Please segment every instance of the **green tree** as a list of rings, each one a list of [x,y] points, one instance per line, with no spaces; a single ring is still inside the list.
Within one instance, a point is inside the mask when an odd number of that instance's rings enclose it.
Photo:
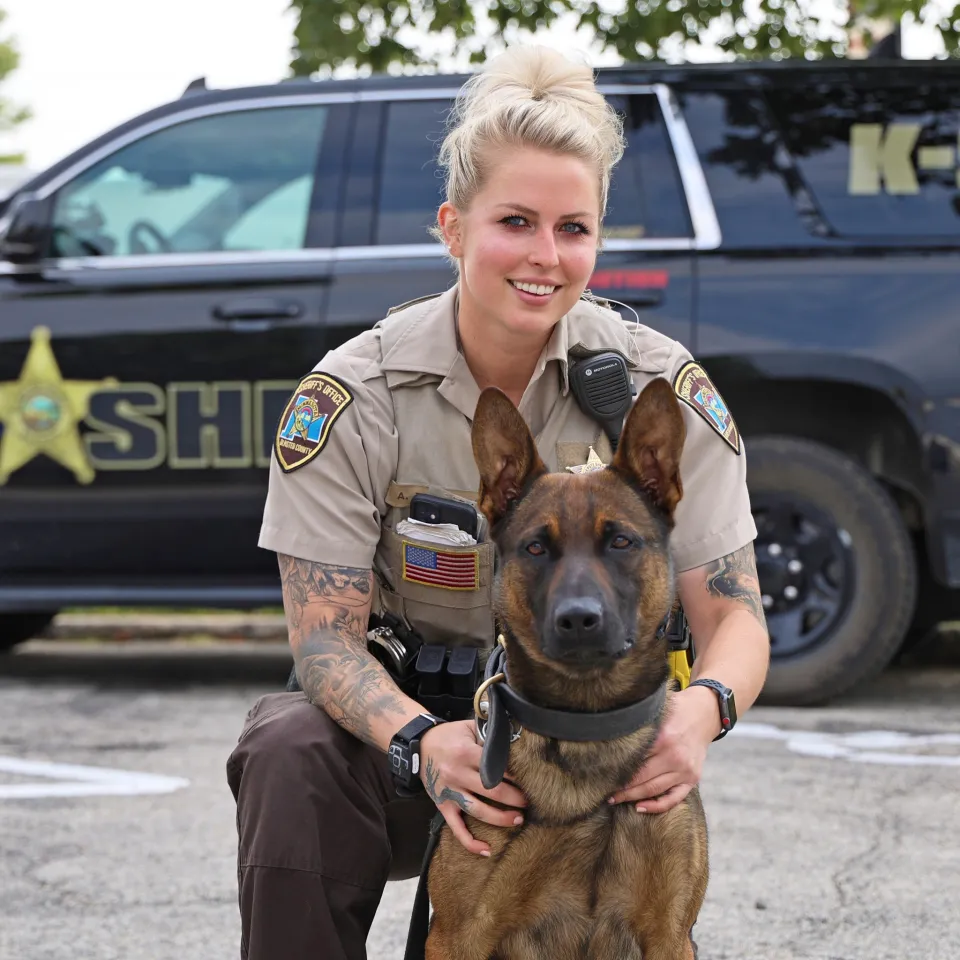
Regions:
[[[21,123],[30,118],[31,114],[27,108],[17,107],[0,96],[0,135],[8,132]],[[19,65],[19,54],[12,40],[0,37],[0,86],[9,74]],[[6,155],[0,154],[0,163],[23,163],[24,159],[23,155]],[[6,18],[6,13],[0,8],[0,26]]]
[[[907,13],[938,28],[949,56],[960,56],[960,13],[955,6],[945,14],[936,0],[834,0],[833,6],[809,0],[637,0],[291,0],[299,15],[292,68],[294,75],[305,76],[339,67],[368,68],[380,72],[392,65],[407,67],[436,67],[441,59],[452,55],[476,64],[488,55],[491,37],[528,37],[562,21],[575,28],[583,28],[594,49],[614,52],[625,61],[675,58],[684,44],[711,43],[736,59],[832,58],[846,56],[852,45],[872,46],[875,25],[898,23]],[[445,43],[443,51],[428,55],[416,41],[427,32]]]

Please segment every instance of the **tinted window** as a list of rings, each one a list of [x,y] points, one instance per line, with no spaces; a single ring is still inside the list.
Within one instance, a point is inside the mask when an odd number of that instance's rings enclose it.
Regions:
[[[59,191],[54,208],[54,253],[61,256],[150,254],[173,252],[288,250],[303,247],[310,212],[318,154],[327,120],[326,106],[272,108],[215,115],[188,121],[143,137],[94,165]]]
[[[611,98],[611,104],[624,115],[625,152],[612,177],[604,234],[610,239],[632,239],[682,237],[691,236],[689,216],[672,148],[658,101],[653,95],[639,95],[628,98]]]
[[[625,116],[626,151],[613,176],[605,225],[607,237],[628,239],[691,236],[689,218],[673,153],[658,102],[651,94],[628,98],[611,98],[611,104]],[[386,120],[375,242],[381,244],[430,243],[428,228],[435,223],[437,207],[444,201],[443,178],[435,160],[443,136],[449,101],[409,101],[389,105]]]
[[[375,232],[375,244],[419,244],[433,242],[427,229],[436,222],[437,209],[444,199],[443,178],[435,160],[444,134],[444,125],[451,103],[447,100],[397,102],[388,105],[385,126],[379,194],[379,209]]]
[[[772,112],[803,179],[810,187],[829,224],[840,234],[867,236],[956,236],[960,231],[960,189],[958,185],[957,145],[960,95],[921,84],[907,88],[865,89],[818,84],[802,90],[776,91],[769,95]]]

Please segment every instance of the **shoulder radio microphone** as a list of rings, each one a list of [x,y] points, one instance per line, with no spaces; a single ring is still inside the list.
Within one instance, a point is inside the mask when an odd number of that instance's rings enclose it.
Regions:
[[[578,405],[585,414],[600,424],[610,441],[612,450],[616,451],[623,421],[633,402],[636,392],[626,361],[621,354],[611,351],[597,354],[578,360],[570,365],[568,372],[571,387]]]

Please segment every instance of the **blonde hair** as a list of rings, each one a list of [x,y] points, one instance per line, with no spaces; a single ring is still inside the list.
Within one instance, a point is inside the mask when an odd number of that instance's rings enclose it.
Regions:
[[[624,145],[621,118],[597,90],[592,70],[547,47],[514,47],[496,57],[463,85],[450,118],[450,127],[440,149],[439,164],[446,172],[446,199],[460,210],[466,210],[483,186],[492,154],[497,148],[527,146],[580,158],[595,168],[598,174],[601,221],[606,207],[612,169],[622,156]]]

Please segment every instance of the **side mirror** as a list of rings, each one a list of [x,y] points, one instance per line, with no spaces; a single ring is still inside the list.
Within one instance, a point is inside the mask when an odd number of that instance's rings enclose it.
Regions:
[[[50,218],[51,204],[49,200],[41,200],[28,194],[20,198],[14,198],[5,217],[7,227],[4,232],[0,226],[0,258],[14,263],[25,264],[36,262],[45,256],[49,248],[50,236]]]

